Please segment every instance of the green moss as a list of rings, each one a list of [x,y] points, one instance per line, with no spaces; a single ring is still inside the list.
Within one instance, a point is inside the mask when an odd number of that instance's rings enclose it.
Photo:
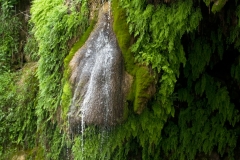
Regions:
[[[72,89],[70,84],[68,80],[69,80],[70,76],[71,70],[69,67],[69,64],[74,55],[77,51],[77,50],[83,46],[90,34],[93,29],[96,22],[94,18],[92,21],[90,25],[86,31],[79,40],[79,41],[76,42],[70,51],[69,55],[64,59],[64,68],[65,66],[63,81],[64,86],[63,89],[63,94],[61,100],[62,98],[62,110],[63,110],[62,114],[62,118],[65,119],[67,118],[67,113],[71,102],[72,94]],[[66,122],[65,120],[64,122]]]
[[[132,38],[128,31],[128,26],[126,20],[125,11],[121,8],[118,7],[119,3],[118,0],[114,0],[112,1],[113,19],[114,19],[113,26],[114,33],[116,34],[117,40],[122,52],[125,62],[125,67],[126,71],[132,75],[135,75],[136,71],[136,67],[134,61],[134,57],[130,50]]]
[[[30,159],[39,160],[45,159],[45,155],[44,148],[40,146],[38,147],[36,147],[28,151],[26,151],[26,155],[25,153],[26,156],[26,159]]]
[[[141,113],[148,100],[151,96],[152,95],[147,92],[152,83],[153,85],[155,80],[153,76],[153,75],[150,74],[148,68],[135,63],[135,58],[133,54],[130,49],[133,39],[131,35],[129,33],[129,28],[126,21],[126,14],[124,10],[118,6],[120,1],[116,0],[112,0],[113,19],[114,19],[113,25],[113,29],[116,35],[118,43],[121,49],[124,59],[125,69],[134,79],[131,90],[130,91],[127,97],[127,100],[134,102],[133,105],[134,111],[138,113]]]
[[[62,100],[62,104],[63,114],[62,113],[63,119],[65,119],[68,111],[68,107],[70,106],[70,102],[72,102],[70,100],[72,97],[71,87],[69,83],[70,82],[66,82],[64,85],[63,90]]]
[[[147,67],[139,67],[139,69],[137,69],[136,75],[136,79],[135,81],[136,85],[135,92],[134,109],[135,112],[140,113],[141,113],[144,108],[145,107],[147,102],[151,97],[152,96],[151,85],[155,84],[154,83],[154,77],[150,75]]]

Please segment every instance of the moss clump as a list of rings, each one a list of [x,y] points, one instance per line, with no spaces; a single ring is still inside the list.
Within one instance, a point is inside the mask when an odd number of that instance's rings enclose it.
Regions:
[[[45,158],[44,156],[45,156],[44,148],[43,148],[40,146],[36,147],[33,148],[33,149],[22,152],[21,152],[25,157],[25,159],[28,159],[41,160]]]
[[[91,23],[87,30],[86,31],[79,40],[79,41],[76,42],[70,51],[69,55],[64,59],[64,68],[65,66],[63,81],[64,86],[63,89],[63,94],[61,99],[62,99],[62,118],[64,121],[67,117],[67,113],[71,102],[72,95],[72,91],[71,86],[69,81],[68,81],[70,77],[71,69],[69,68],[69,64],[74,55],[77,51],[78,49],[82,47],[89,36],[94,27],[96,21],[94,18]],[[66,122],[65,120],[64,122]]]
[[[141,113],[144,108],[145,107],[147,102],[151,97],[154,93],[155,90],[154,87],[152,87],[154,83],[154,77],[151,75],[150,74],[147,67],[138,67],[140,68],[136,70],[136,75],[135,86],[136,84],[135,92],[134,109],[135,112],[140,113]]]
[[[135,58],[130,48],[133,40],[132,36],[129,33],[129,28],[126,21],[126,16],[125,11],[121,8],[118,7],[119,3],[118,0],[113,0],[112,2],[113,18],[114,20],[113,25],[113,29],[115,33],[124,58],[125,64],[125,69],[129,74],[133,76],[134,80],[132,87],[127,97],[127,100],[133,102],[133,107],[135,112],[140,114],[146,105],[147,102],[152,95],[152,91],[154,91],[155,90],[149,91],[150,88],[154,88],[155,87],[151,87],[155,82],[154,76],[150,74],[149,69],[145,66],[141,66],[135,63]]]
[[[128,31],[128,26],[126,20],[125,11],[121,8],[118,7],[118,0],[114,0],[112,3],[113,17],[114,21],[113,24],[113,28],[115,35],[116,33],[117,40],[122,52],[125,62],[125,67],[126,71],[132,75],[135,75],[136,71],[136,66],[135,66],[133,53],[131,53],[130,49],[132,42],[132,38]]]

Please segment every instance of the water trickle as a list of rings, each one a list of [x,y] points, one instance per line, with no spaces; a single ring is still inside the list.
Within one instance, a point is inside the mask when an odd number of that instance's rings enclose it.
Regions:
[[[105,4],[103,7],[102,12],[99,16],[99,20],[94,31],[93,31],[83,47],[77,52],[70,63],[70,66],[72,70],[72,74],[70,80],[73,86],[73,97],[70,108],[69,117],[70,125],[76,123],[76,126],[81,123],[81,133],[84,129],[86,124],[105,125],[115,125],[122,117],[123,111],[124,91],[123,87],[124,81],[123,59],[116,39],[111,27],[110,9]],[[110,0],[107,5],[110,5]]]
[[[68,145],[66,151],[67,159],[68,160],[70,160],[69,151]]]
[[[81,143],[82,155],[84,151],[84,132],[87,128],[88,125],[97,125],[102,131],[100,144],[104,144],[112,127],[121,121],[123,116],[123,112],[124,100],[130,86],[126,85],[128,77],[124,71],[124,65],[123,58],[114,33],[112,29],[111,10],[110,11],[111,1],[105,3],[99,13],[98,21],[95,28],[89,37],[84,46],[77,51],[70,63],[71,73],[70,81],[73,89],[73,96],[68,116],[69,117],[70,133],[75,134],[81,134]]]

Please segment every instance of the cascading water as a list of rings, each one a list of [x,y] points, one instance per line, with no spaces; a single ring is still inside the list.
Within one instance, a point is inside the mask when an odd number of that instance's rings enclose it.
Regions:
[[[70,79],[73,89],[73,96],[69,112],[68,114],[69,118],[70,132],[73,134],[81,134],[82,138],[81,143],[82,152],[84,152],[84,132],[87,125],[96,125],[103,129],[102,134],[102,144],[106,138],[111,127],[115,125],[122,120],[124,101],[128,87],[125,85],[127,77],[124,71],[124,66],[123,58],[114,33],[112,29],[111,14],[110,6],[112,2],[108,1],[108,3],[105,3],[100,11],[98,21],[95,28],[89,37],[84,46],[77,51],[70,63],[70,67],[72,71]]]

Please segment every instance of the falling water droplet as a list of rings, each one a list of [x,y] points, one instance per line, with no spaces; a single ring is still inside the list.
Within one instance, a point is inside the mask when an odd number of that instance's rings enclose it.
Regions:
[[[84,116],[84,112],[82,109],[81,122],[81,146],[82,156],[84,153],[84,128],[85,130],[84,126],[85,128]]]
[[[66,150],[67,154],[66,152],[67,156],[67,160],[70,160],[69,149],[68,144],[67,146],[67,150],[66,148],[67,152]]]

